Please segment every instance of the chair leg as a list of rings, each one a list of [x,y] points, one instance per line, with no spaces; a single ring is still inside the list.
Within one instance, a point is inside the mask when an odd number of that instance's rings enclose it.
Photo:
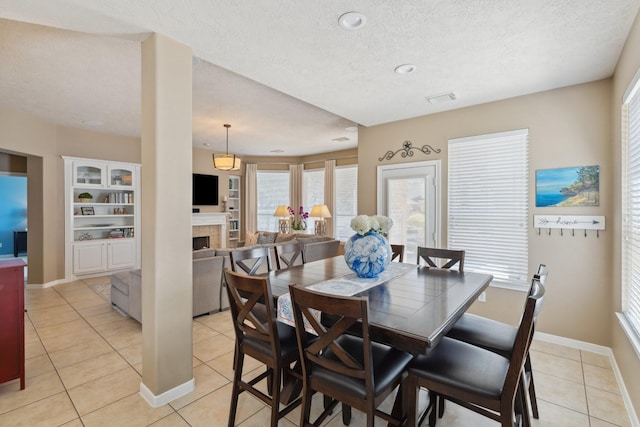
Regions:
[[[303,390],[303,395],[301,411],[301,415],[300,426],[303,427],[311,426],[310,421],[311,399],[313,394],[309,388],[305,386]]]
[[[429,426],[431,427],[435,427],[436,423],[438,410],[439,408],[439,404],[438,400],[442,400],[442,397],[438,396],[435,392],[429,391],[429,402],[430,406],[432,401],[433,402],[431,411],[429,415]]]
[[[232,392],[230,408],[228,427],[234,427],[240,389],[239,384],[242,376],[243,362],[244,357],[242,352],[236,352],[234,358],[234,378],[232,388]]]
[[[351,420],[352,416],[351,407],[343,403],[342,404],[342,415],[343,425],[347,425],[346,426],[350,425]]]
[[[418,404],[419,388],[417,379],[414,375],[410,375],[404,380],[406,383],[404,390],[405,392],[406,409],[407,423],[407,427],[417,427],[418,409]]]
[[[277,427],[279,418],[280,391],[281,375],[282,370],[278,367],[274,368],[276,369],[271,369],[271,375],[267,378],[271,378],[271,395],[272,399],[271,404],[271,427]]]
[[[527,355],[524,367],[525,373],[528,377],[529,381],[528,382],[528,391],[531,408],[532,415],[534,419],[539,419],[539,415],[536,395],[533,376],[530,357],[528,352]]]

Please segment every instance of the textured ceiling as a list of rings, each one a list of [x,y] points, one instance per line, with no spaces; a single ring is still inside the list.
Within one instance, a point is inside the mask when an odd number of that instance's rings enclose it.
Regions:
[[[344,131],[344,127],[355,124],[369,126],[610,77],[640,4],[640,0],[390,0],[324,1],[135,0],[0,0],[0,91],[0,105],[11,107],[66,126],[87,127],[88,121],[94,130],[132,136],[139,136],[140,106],[140,42],[152,32],[162,33],[194,48],[193,134],[195,147],[208,143],[217,151],[224,150],[224,123],[230,123],[230,151],[245,154],[271,155],[273,150],[284,150],[280,155],[302,155],[356,147],[357,133]],[[368,17],[365,27],[357,31],[344,31],[336,25],[339,15],[354,9]],[[424,97],[454,90],[457,101],[432,106]],[[393,68],[408,62],[418,68],[410,75],[395,74]],[[343,137],[351,138],[345,142],[331,141]]]

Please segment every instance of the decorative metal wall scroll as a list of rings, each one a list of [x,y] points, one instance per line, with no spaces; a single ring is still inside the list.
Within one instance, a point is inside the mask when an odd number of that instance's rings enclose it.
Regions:
[[[419,151],[427,155],[431,154],[432,151],[436,153],[440,153],[442,149],[435,149],[429,145],[425,144],[421,148],[413,147],[411,141],[404,141],[402,148],[394,152],[392,151],[387,151],[382,157],[378,158],[379,161],[388,160],[392,159],[396,154],[400,153],[402,158],[411,157],[414,155],[413,150]]]
[[[538,228],[538,233],[539,235],[542,228],[548,229],[548,234],[551,235],[551,229],[560,229],[560,234],[563,235],[563,230],[567,229],[571,230],[571,234],[575,236],[575,230],[578,229],[584,230],[585,238],[587,235],[587,230],[596,230],[596,234],[599,238],[599,230],[605,230],[605,216],[598,216],[580,215],[576,216],[560,215],[534,215],[534,228]]]

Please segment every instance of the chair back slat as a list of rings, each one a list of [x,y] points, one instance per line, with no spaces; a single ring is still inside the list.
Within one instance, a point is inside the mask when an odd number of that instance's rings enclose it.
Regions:
[[[404,245],[396,244],[391,244],[392,254],[391,261],[398,260],[398,262],[403,262],[405,246]]]
[[[274,247],[276,263],[276,268],[279,270],[288,268],[297,265],[302,264],[303,259],[302,255],[303,247],[302,243],[296,241],[294,242],[288,242],[277,245]]]
[[[302,353],[303,370],[306,376],[312,372],[314,365],[320,366],[337,374],[362,379],[371,384],[373,380],[371,372],[371,350],[368,329],[368,306],[366,297],[345,297],[331,296],[290,285],[290,291],[295,322],[297,331],[304,331],[304,318],[308,321],[318,335],[318,339],[311,343],[307,342],[305,334],[298,333],[298,338]],[[364,362],[360,362],[341,345],[339,341],[341,337],[348,335],[348,329],[360,321],[362,325],[364,354],[359,355]],[[330,326],[326,327],[319,322],[311,309],[335,316],[338,320]],[[328,349],[332,357],[326,357]]]
[[[259,268],[266,262],[266,272],[272,271],[272,265],[269,247],[254,247],[254,248],[234,250],[230,252],[230,263],[233,272],[242,272],[250,276],[253,276],[259,273]]]
[[[465,250],[454,250],[434,248],[424,247],[418,247],[417,258],[417,264],[421,264],[421,261],[425,261],[429,267],[433,268],[450,269],[458,263],[458,271],[462,273],[464,270],[464,260]],[[434,261],[437,259],[444,259],[449,261],[440,266]]]
[[[275,354],[279,354],[279,342],[272,302],[272,296],[269,282],[267,278],[246,276],[227,270],[224,271],[227,284],[227,292],[229,297],[230,307],[234,321],[234,328],[239,345],[247,338],[256,339],[270,344]]]
[[[534,277],[531,284],[531,290],[530,294],[527,298],[524,311],[519,325],[510,359],[510,363],[505,382],[505,391],[514,396],[526,358],[530,346],[533,338],[533,332],[536,320],[542,306],[545,289],[538,279]]]

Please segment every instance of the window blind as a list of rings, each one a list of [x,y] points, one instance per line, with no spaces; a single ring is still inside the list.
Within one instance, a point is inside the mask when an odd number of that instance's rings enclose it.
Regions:
[[[278,218],[273,216],[276,210],[277,206],[282,205],[289,206],[289,171],[257,171],[257,230],[264,231],[278,231]]]
[[[314,169],[312,170],[305,170],[303,174],[303,205],[306,211],[309,213],[314,205],[321,205],[325,204],[324,195],[324,176],[325,172],[324,169]]]
[[[624,101],[622,114],[623,166],[623,211],[624,219],[623,223],[624,231],[622,272],[623,288],[622,303],[623,313],[637,335],[640,333],[640,96],[639,91],[640,82],[636,80],[635,85]]]
[[[465,270],[493,274],[495,283],[528,287],[528,130],[521,130],[448,140],[448,249],[465,249]]]
[[[344,241],[348,240],[354,233],[350,226],[351,219],[358,214],[358,190],[357,186],[358,176],[358,171],[357,166],[345,166],[335,168],[335,214],[333,211],[335,238]]]

